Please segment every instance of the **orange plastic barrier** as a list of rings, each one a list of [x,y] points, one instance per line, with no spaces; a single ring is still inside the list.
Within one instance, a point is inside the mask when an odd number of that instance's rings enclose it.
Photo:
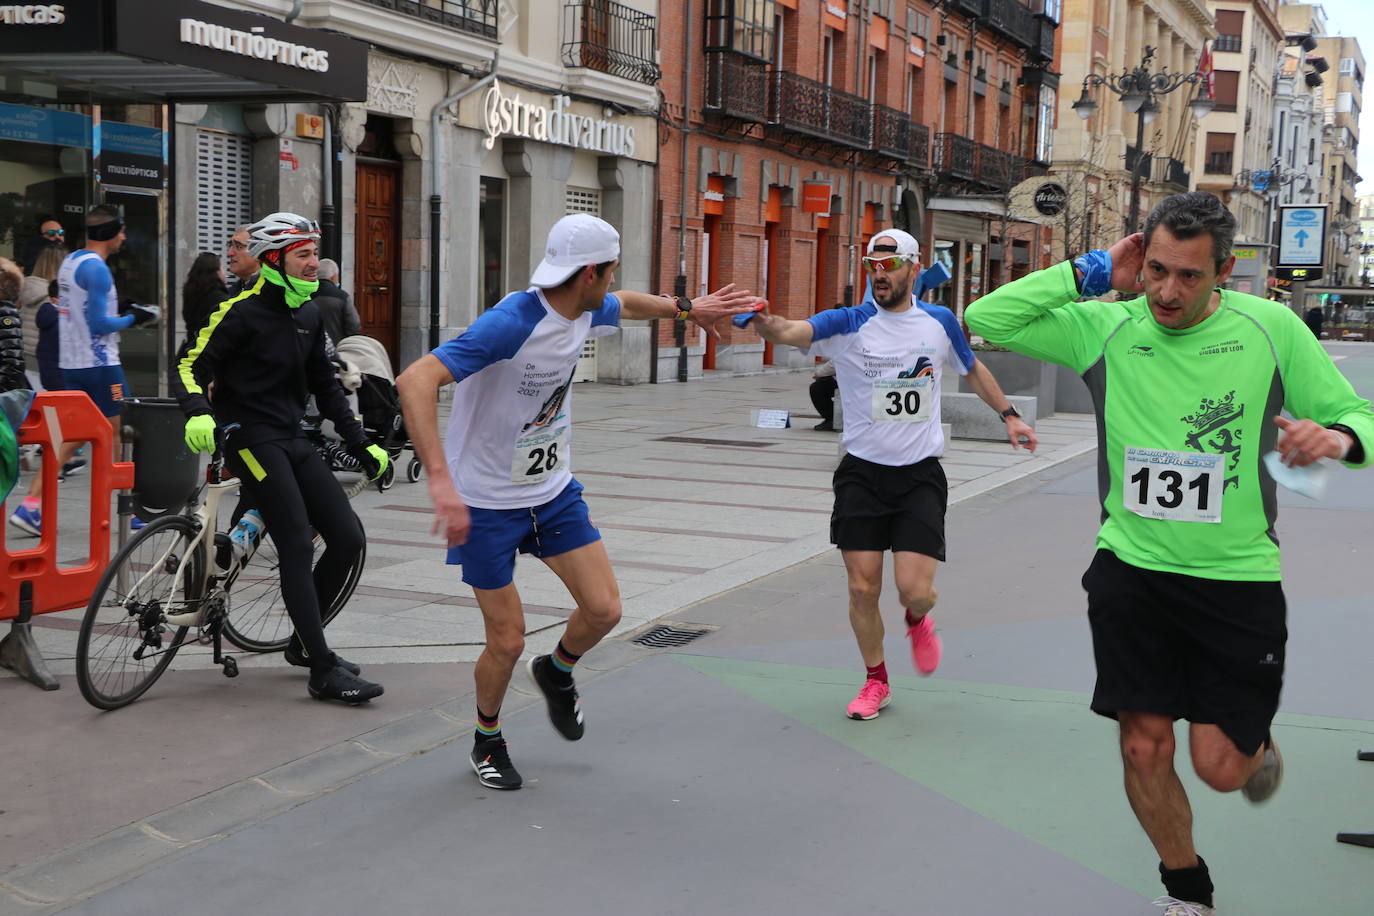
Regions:
[[[114,461],[112,425],[84,392],[59,391],[39,393],[19,430],[20,445],[43,445],[43,489],[41,514],[45,522],[37,548],[11,550],[0,528],[0,620],[7,620],[20,615],[20,591],[24,583],[32,583],[32,613],[37,614],[85,606],[109,563],[111,526],[110,496],[114,491],[133,487],[134,464]],[[60,468],[57,445],[61,442],[85,442],[89,444],[90,497],[88,561],[83,565],[59,570],[57,561],[58,475]],[[23,498],[21,493],[11,493],[10,501]]]

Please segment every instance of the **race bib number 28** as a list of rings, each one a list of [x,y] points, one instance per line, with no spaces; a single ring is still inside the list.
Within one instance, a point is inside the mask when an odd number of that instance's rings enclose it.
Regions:
[[[565,466],[570,427],[563,426],[554,430],[540,431],[521,436],[516,440],[510,480],[514,483],[538,483]]]
[[[1128,510],[1145,517],[1171,521],[1221,523],[1224,482],[1224,455],[1126,447],[1123,471],[1123,502]]]
[[[933,388],[933,375],[911,378],[886,378],[873,380],[871,411],[873,420],[880,422],[903,422],[912,423],[928,421],[932,417],[934,403]]]

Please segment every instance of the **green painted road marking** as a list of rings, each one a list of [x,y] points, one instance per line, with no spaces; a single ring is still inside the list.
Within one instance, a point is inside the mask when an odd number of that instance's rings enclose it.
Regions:
[[[1131,812],[1122,789],[1114,723],[1090,713],[1086,694],[939,679],[893,678],[893,702],[876,721],[858,722],[844,718],[844,707],[860,685],[852,671],[678,654],[675,659],[991,820],[1151,899],[1163,892],[1156,873],[1157,858]],[[1374,747],[1374,722],[1287,714],[1277,718],[1274,733],[1285,755],[1286,777],[1282,790],[1267,806],[1251,807],[1236,793],[1221,796],[1198,781],[1186,761],[1186,738],[1181,728],[1179,766],[1194,809],[1196,840],[1218,887],[1218,904],[1227,916],[1315,913],[1331,916],[1367,916],[1374,908],[1374,851],[1334,842],[1338,830],[1374,830],[1374,764],[1356,761],[1356,749]]]

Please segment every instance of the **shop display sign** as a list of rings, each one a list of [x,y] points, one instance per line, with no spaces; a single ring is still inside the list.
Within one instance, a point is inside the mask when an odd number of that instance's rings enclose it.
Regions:
[[[96,163],[96,171],[101,182],[108,185],[155,190],[163,189],[165,176],[163,147],[165,134],[159,129],[145,126],[106,121],[100,123],[98,141],[99,153]]]
[[[802,211],[809,213],[828,214],[831,206],[831,186],[828,182],[810,181],[804,181],[802,191]]]
[[[572,100],[566,95],[554,95],[552,107],[526,102],[518,92],[512,95],[505,94],[499,80],[494,80],[484,99],[483,110],[484,127],[487,135],[484,145],[487,150],[493,149],[496,140],[503,136],[520,137],[631,158],[635,150],[635,128],[609,117],[601,119],[575,114],[568,110]]]
[[[11,25],[61,25],[66,19],[64,4],[23,4],[21,5],[0,5],[0,24]]]

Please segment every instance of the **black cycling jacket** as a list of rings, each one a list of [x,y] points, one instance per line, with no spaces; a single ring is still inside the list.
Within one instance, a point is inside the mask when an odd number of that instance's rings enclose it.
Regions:
[[[318,307],[310,301],[295,309],[288,308],[284,290],[260,274],[254,286],[225,301],[214,311],[189,352],[181,359],[171,377],[172,389],[187,417],[211,412],[220,426],[238,423],[242,427],[232,436],[235,447],[248,447],[261,442],[298,436],[308,394],[314,394],[322,416],[333,421],[346,446],[364,445],[368,440],[360,422],[351,410],[325,349],[325,337]],[[205,386],[214,381],[213,402],[206,395]]]

